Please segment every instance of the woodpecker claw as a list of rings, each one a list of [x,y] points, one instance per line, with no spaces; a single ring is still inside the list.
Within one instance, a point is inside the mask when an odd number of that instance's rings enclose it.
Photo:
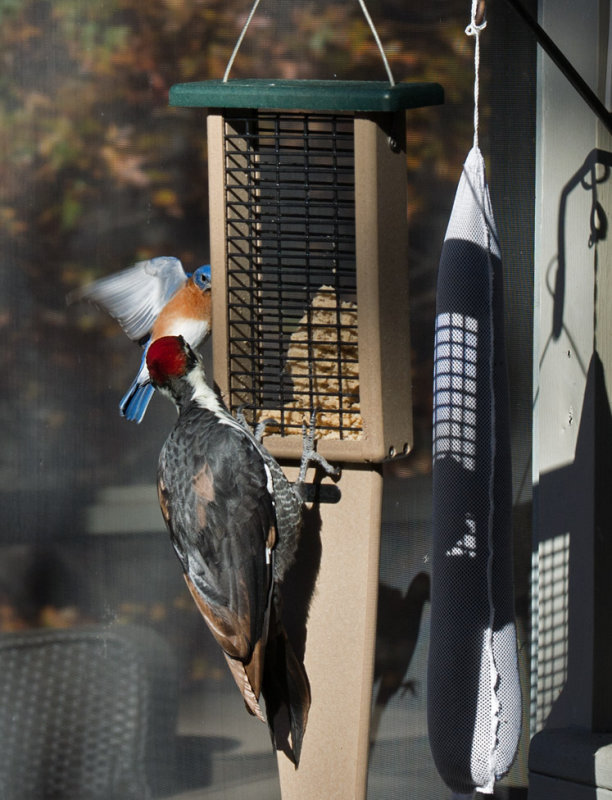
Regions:
[[[258,444],[261,444],[267,427],[273,424],[278,426],[278,422],[273,418],[267,418],[260,421],[254,429],[251,426],[247,420],[243,410],[251,405],[250,404],[244,403],[237,408],[235,416],[239,424],[246,430],[253,435]]]
[[[321,467],[326,473],[332,477],[338,477],[339,473],[339,469],[331,466],[328,461],[315,450],[316,411],[312,411],[309,427],[304,421],[302,427],[303,449],[299,475],[297,483],[302,485],[305,480],[307,471],[311,464],[315,464]]]
[[[247,421],[245,416],[244,411],[248,404],[243,402],[236,410],[235,417],[239,424],[244,428],[250,432],[252,432],[251,426]]]
[[[273,418],[267,418],[260,421],[256,427],[254,433],[257,442],[261,444],[264,435],[267,427],[270,425],[278,425],[278,421]]]

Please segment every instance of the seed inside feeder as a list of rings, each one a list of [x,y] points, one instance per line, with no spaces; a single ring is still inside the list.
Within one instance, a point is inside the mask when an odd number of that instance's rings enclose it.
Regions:
[[[293,399],[281,409],[260,409],[257,420],[269,419],[284,423],[287,427],[300,429],[303,421],[309,422],[311,410],[316,410],[316,436],[321,439],[360,439],[363,425],[360,412],[357,313],[357,303],[347,300],[338,301],[336,290],[329,286],[321,286],[290,337],[285,369],[292,382]],[[267,433],[275,433],[272,425]]]

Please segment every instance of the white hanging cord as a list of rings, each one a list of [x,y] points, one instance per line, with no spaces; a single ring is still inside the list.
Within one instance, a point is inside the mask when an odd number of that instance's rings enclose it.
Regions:
[[[359,0],[363,13],[368,23],[378,48],[384,64],[390,84],[394,86],[395,82],[379,36],[372,19],[366,6],[365,0]]]
[[[223,82],[227,82],[230,72],[239,49],[252,19],[261,0],[255,0],[250,12],[246,20],[227,65],[223,78]]]
[[[472,0],[471,13],[471,23],[465,28],[465,33],[469,36],[475,37],[475,43],[474,66],[475,73],[474,86],[474,139],[473,146],[478,148],[479,142],[478,138],[479,120],[479,78],[480,56],[480,34],[487,24],[484,14],[484,4],[483,0]]]
[[[365,3],[365,0],[358,0],[361,8],[375,40],[382,59],[391,86],[396,85],[392,73],[379,36]],[[233,64],[248,28],[261,0],[254,0],[253,5],[242,29],[233,51],[226,67],[223,78],[223,82],[227,82]]]

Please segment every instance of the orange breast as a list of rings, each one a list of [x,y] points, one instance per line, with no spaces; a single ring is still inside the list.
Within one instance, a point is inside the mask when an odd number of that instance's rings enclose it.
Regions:
[[[164,335],[166,331],[173,327],[173,323],[181,319],[206,320],[211,320],[211,291],[203,291],[193,283],[191,278],[186,285],[175,294],[160,313],[152,329],[152,340]]]

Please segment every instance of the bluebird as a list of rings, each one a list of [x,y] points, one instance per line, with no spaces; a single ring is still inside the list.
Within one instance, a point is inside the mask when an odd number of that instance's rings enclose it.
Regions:
[[[120,415],[131,421],[141,423],[155,389],[150,381],[146,361],[146,354],[151,343],[160,337],[180,334],[193,348],[197,348],[211,332],[210,265],[201,266],[190,275],[185,272],[180,260],[174,257],[162,256],[138,262],[129,268],[96,281],[68,294],[68,302],[87,300],[109,313],[121,326],[129,338],[141,345],[143,352],[138,373],[119,405]]]

